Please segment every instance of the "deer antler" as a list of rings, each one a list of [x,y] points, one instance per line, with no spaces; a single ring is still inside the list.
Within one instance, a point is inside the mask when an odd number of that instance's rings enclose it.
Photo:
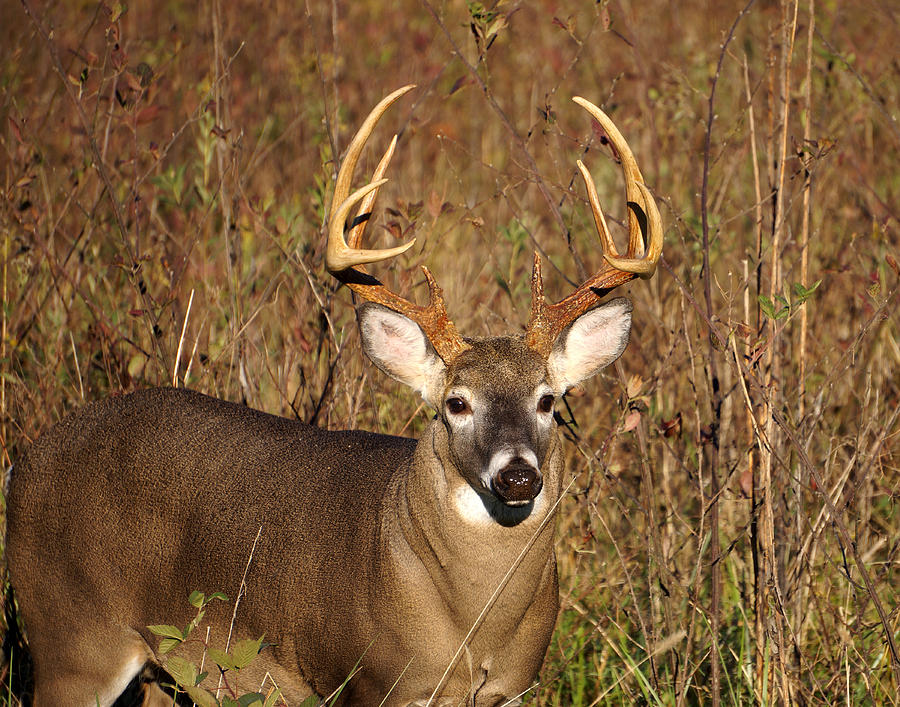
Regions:
[[[625,177],[629,227],[629,241],[625,257],[620,256],[609,232],[591,175],[581,161],[576,162],[586,187],[605,261],[597,272],[565,298],[553,305],[544,301],[540,257],[535,253],[531,289],[532,293],[531,314],[526,333],[526,342],[529,347],[547,357],[559,334],[574,320],[599,302],[599,298],[611,290],[637,277],[648,278],[654,274],[662,249],[663,231],[661,218],[653,197],[645,185],[636,161],[626,141],[609,117],[595,105],[579,96],[574,101],[587,110],[602,127],[619,156]]]
[[[418,324],[440,357],[448,365],[461,353],[470,347],[463,339],[447,315],[442,291],[427,268],[422,267],[429,289],[429,305],[422,307],[394,293],[360,267],[365,264],[386,260],[404,252],[414,244],[415,238],[401,246],[380,250],[368,250],[359,248],[363,233],[379,189],[388,180],[383,177],[395,149],[397,136],[395,135],[377,167],[370,183],[350,194],[350,185],[355,167],[364,146],[384,112],[397,100],[416,86],[408,84],[384,98],[370,113],[351,142],[337,176],[329,217],[326,268],[337,278],[363,299],[383,305],[410,318]],[[350,211],[359,202],[360,207],[351,227],[348,244],[344,237],[345,224]]]

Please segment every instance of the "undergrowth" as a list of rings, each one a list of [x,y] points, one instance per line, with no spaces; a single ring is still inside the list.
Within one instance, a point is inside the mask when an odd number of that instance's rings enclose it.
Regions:
[[[665,5],[557,2],[435,3],[250,3],[46,3],[1,0],[2,316],[0,346],[0,437],[6,466],[50,425],[84,402],[152,385],[181,385],[323,426],[416,435],[430,412],[363,361],[349,295],[323,273],[323,223],[336,164],[360,118],[387,92],[412,81],[420,88],[375,134],[379,146],[396,130],[401,139],[369,238],[377,248],[417,236],[417,246],[377,274],[397,291],[423,297],[418,265],[427,264],[445,290],[452,318],[470,336],[521,330],[527,318],[530,252],[542,252],[548,297],[557,300],[599,263],[588,203],[577,178],[576,158],[588,164],[619,239],[625,211],[621,174],[599,128],[569,99],[581,94],[610,113],[632,146],[667,224],[664,260],[655,279],[628,286],[636,308],[631,345],[613,371],[569,395],[562,409],[573,485],[557,523],[562,610],[539,684],[526,699],[532,705],[653,704],[899,704],[898,619],[900,336],[897,319],[900,72],[895,57],[897,15],[890,1]]]

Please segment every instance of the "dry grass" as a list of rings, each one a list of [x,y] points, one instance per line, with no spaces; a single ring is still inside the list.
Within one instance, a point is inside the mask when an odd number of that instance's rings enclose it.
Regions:
[[[380,96],[409,81],[421,89],[390,113],[375,142],[401,131],[400,145],[373,238],[388,245],[413,232],[420,241],[405,260],[378,273],[402,292],[422,292],[415,264],[427,263],[445,289],[452,317],[473,336],[523,327],[531,250],[544,253],[548,295],[557,299],[597,258],[588,206],[575,174],[577,157],[591,167],[608,214],[621,221],[625,210],[619,169],[571,95],[584,95],[613,115],[638,157],[668,225],[664,264],[655,280],[629,287],[637,311],[631,345],[616,368],[568,397],[570,468],[577,480],[559,523],[563,610],[534,704],[695,703],[899,704],[900,492],[900,321],[897,316],[900,113],[897,10],[889,0],[840,3],[759,2],[747,8],[684,2],[648,8],[603,2],[501,2],[491,9],[460,2],[274,2],[134,3],[129,6],[1,0],[2,290],[0,421],[5,464],[55,421],[82,402],[137,387],[177,383],[321,425],[414,434],[428,418],[416,399],[361,360],[349,297],[322,273],[322,206],[351,130]]]

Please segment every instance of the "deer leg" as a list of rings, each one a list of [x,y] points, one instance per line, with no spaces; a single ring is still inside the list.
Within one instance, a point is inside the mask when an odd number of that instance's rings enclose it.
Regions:
[[[70,705],[74,707],[109,707],[139,673],[152,656],[149,648],[137,633],[129,629],[102,627],[82,630],[75,636],[67,637],[69,640],[30,646],[34,665],[34,707],[56,707],[60,705]],[[145,698],[145,704],[155,707],[166,703],[157,701],[147,703]]]
[[[158,684],[154,682],[147,682],[144,688],[144,699],[142,703],[142,707],[172,707],[175,703],[173,697],[162,690]]]

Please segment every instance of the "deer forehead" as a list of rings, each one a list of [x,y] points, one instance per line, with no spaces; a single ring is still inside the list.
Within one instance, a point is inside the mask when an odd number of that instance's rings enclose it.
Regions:
[[[465,351],[455,360],[446,373],[446,389],[465,388],[481,394],[487,393],[492,397],[497,395],[506,398],[530,399],[541,385],[546,383],[549,377],[547,362],[541,355],[526,346],[522,338],[510,336],[467,340],[472,347]]]

